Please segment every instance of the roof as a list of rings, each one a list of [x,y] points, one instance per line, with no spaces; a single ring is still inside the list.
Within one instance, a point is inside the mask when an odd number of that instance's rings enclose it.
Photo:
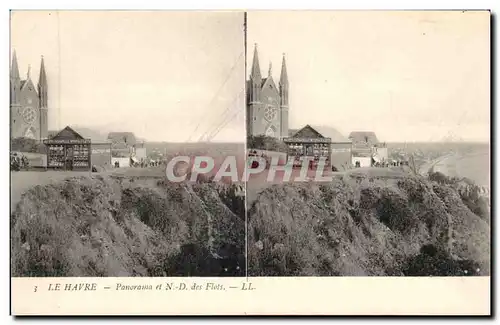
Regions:
[[[332,143],[350,143],[351,141],[347,138],[342,135],[339,131],[332,127],[326,126],[324,126],[310,125],[309,124],[298,130],[290,129],[289,132],[289,136],[292,137],[296,136],[299,132],[302,133],[302,131],[308,128],[312,129],[313,132],[317,133],[321,136],[326,138],[330,138]]]
[[[379,142],[374,132],[370,131],[355,131],[350,133],[349,137],[353,142],[357,143],[361,143],[378,144]]]
[[[108,135],[107,139],[111,140],[114,143],[121,143],[121,142],[125,143],[129,145],[135,145],[137,141],[135,136],[133,132],[110,132]]]
[[[61,130],[56,134],[52,136],[52,138],[69,139],[84,139],[84,137],[70,127],[68,126],[67,126]]]
[[[106,135],[92,129],[83,127],[73,126],[72,128],[81,135],[85,138],[92,139],[90,140],[94,143],[102,142],[101,143],[107,142],[111,142],[107,137]]]
[[[128,151],[129,149],[129,147],[123,142],[114,142],[116,143],[112,143],[112,149],[115,150],[123,150]]]
[[[20,85],[21,85],[21,89],[23,89],[29,86],[31,86],[31,90],[35,92],[37,92],[37,86],[36,88],[32,81],[30,77],[29,79],[23,80],[21,80]]]
[[[333,143],[349,143],[352,141],[351,140],[342,135],[338,130],[332,127],[327,126],[315,125],[311,125],[311,127],[325,137],[330,138]]]

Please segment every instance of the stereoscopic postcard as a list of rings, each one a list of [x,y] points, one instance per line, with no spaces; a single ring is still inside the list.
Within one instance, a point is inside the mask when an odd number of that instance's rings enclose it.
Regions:
[[[490,215],[491,13],[485,11],[74,11],[11,10],[10,18],[10,258],[12,315],[490,315],[491,238]]]

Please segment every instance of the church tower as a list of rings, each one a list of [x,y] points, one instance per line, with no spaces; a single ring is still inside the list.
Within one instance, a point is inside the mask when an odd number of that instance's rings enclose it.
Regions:
[[[261,103],[260,100],[260,92],[262,83],[262,79],[261,74],[258,56],[257,45],[255,43],[253,58],[253,60],[250,77],[247,83],[247,92],[248,90],[247,99],[247,134],[254,134],[257,126],[255,122],[257,121],[257,116],[260,110]]]
[[[44,59],[42,55],[41,62],[40,73],[38,83],[39,111],[40,109],[40,137],[42,140],[47,138],[48,134],[48,95],[47,97],[48,91],[47,80],[44,63]]]
[[[280,102],[281,118],[281,137],[288,137],[288,126],[289,112],[288,114],[289,104],[288,100],[289,96],[289,85],[287,71],[286,67],[285,54],[283,54],[281,73],[279,83]]]
[[[21,83],[18,64],[17,60],[17,56],[15,51],[14,49],[12,57],[12,61],[10,73],[10,105],[19,105],[19,94]]]
[[[20,95],[21,81],[17,59],[17,55],[14,49],[12,56],[12,60],[10,74],[10,134],[12,135],[17,128],[18,120],[18,115],[21,107],[20,102]]]
[[[42,57],[38,84],[36,87],[31,77],[31,66],[28,67],[26,78],[21,80],[16,52],[13,50],[10,74],[10,135],[11,139],[20,138],[27,138],[39,141],[48,137],[48,92],[47,79],[43,57]]]
[[[247,80],[247,134],[253,136],[265,136],[280,139],[288,136],[288,80],[285,62],[283,58],[281,76],[279,83],[275,83],[273,79],[272,63],[270,63],[267,77],[263,77],[261,73],[257,49],[257,45],[255,45],[252,65],[249,80]]]

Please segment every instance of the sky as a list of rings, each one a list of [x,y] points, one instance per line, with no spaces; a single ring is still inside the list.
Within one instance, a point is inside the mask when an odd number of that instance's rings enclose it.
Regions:
[[[236,142],[245,140],[244,91],[245,70],[243,13],[239,12],[93,11],[13,11],[11,15],[11,52],[15,49],[22,79],[26,76],[30,64],[33,82],[38,83],[40,60],[43,54],[48,81],[49,130],[57,130],[69,125],[92,128],[101,132],[130,131],[150,141],[166,141],[175,142],[196,141],[203,135],[224,126],[211,141]]]
[[[279,81],[282,54],[285,53],[290,87],[289,102],[290,128],[299,128],[307,124],[331,126],[346,135],[353,131],[374,131],[380,140],[390,142],[406,141],[410,142],[454,140],[473,141],[490,141],[490,12],[449,12],[317,11],[258,11],[248,13],[247,54],[247,73],[250,73],[254,44],[258,43],[258,51],[262,76],[267,76],[269,62],[273,63],[273,80]]]

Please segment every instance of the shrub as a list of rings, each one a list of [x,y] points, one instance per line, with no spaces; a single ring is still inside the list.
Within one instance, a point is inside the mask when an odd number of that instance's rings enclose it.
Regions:
[[[275,138],[267,136],[261,135],[256,136],[247,136],[247,147],[253,149],[273,151],[282,152],[287,152],[287,148],[286,144],[282,142]]]
[[[467,260],[455,260],[445,251],[430,244],[422,246],[419,254],[408,259],[403,271],[404,275],[409,276],[468,276],[479,275],[480,270],[478,264],[473,261]]]
[[[39,153],[43,154],[46,153],[46,146],[42,143],[36,140],[28,138],[24,138],[23,137],[19,138],[15,138],[11,140],[11,151],[28,152],[35,153]]]

